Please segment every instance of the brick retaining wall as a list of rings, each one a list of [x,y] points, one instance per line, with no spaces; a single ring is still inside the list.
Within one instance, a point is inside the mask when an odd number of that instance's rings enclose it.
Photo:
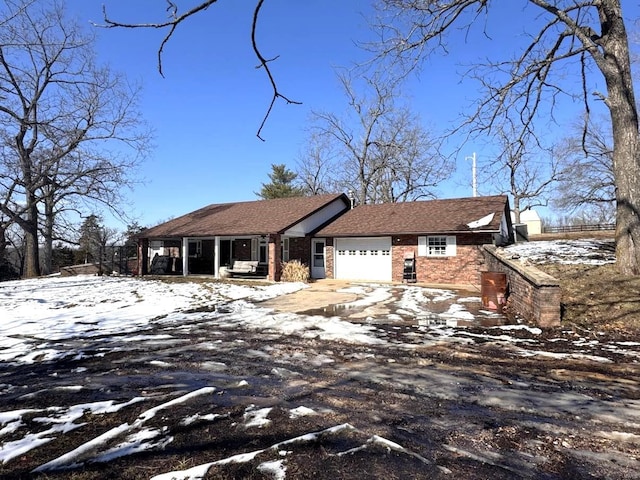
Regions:
[[[524,265],[517,261],[509,258],[499,249],[492,245],[485,245],[484,250],[487,271],[502,272],[507,274],[509,308],[516,314],[526,320],[533,322],[541,327],[551,327],[560,325],[561,317],[561,291],[559,281],[551,276],[530,265]]]

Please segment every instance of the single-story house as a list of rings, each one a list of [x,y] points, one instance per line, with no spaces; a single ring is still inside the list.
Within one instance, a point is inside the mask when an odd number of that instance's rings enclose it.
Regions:
[[[226,267],[232,269],[235,262],[245,260],[257,261],[259,268],[257,273],[275,281],[279,280],[282,262],[296,259],[309,266],[312,278],[327,278],[382,281],[402,281],[407,279],[408,264],[412,269],[413,279],[422,282],[480,284],[480,273],[483,269],[482,244],[500,245],[514,242],[508,198],[502,195],[496,196],[367,205],[352,207],[346,194],[288,198],[212,205],[141,232],[139,239],[140,273],[154,273],[154,259],[159,260],[161,273],[206,274],[220,278]]]
[[[268,200],[213,204],[145,230],[138,235],[139,261],[138,270],[142,275],[152,273],[194,275],[211,275],[219,278],[239,260],[255,262],[257,267],[254,273],[276,281],[280,279],[282,262],[295,259],[309,265],[312,249],[317,248],[312,241],[312,233],[349,209],[351,202],[345,194],[329,194],[305,197],[284,198]]]

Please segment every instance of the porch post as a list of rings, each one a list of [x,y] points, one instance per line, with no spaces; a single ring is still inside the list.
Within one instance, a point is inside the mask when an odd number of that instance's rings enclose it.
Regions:
[[[183,237],[182,242],[182,252],[183,272],[183,276],[187,276],[188,274],[188,239],[187,237]]]
[[[280,281],[282,268],[281,263],[281,238],[280,234],[273,234],[269,236],[268,251],[268,279],[271,281]]]
[[[149,241],[146,237],[139,240],[137,251],[138,256],[137,261],[138,267],[137,265],[138,275],[140,276],[148,274],[148,270],[149,262],[148,258],[149,254]]]
[[[214,240],[214,277],[217,279],[221,278],[220,277],[219,273],[220,261],[220,237],[215,235]]]

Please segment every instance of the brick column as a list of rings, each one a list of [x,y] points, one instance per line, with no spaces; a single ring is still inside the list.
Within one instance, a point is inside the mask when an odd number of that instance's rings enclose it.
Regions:
[[[281,248],[281,237],[279,234],[269,235],[268,252],[268,279],[271,281],[280,281],[282,271]]]

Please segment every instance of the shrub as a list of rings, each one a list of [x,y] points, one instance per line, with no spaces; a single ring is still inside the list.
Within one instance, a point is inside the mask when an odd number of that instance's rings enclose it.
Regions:
[[[298,260],[293,260],[283,263],[282,270],[281,281],[288,282],[308,282],[310,278],[310,274],[309,267]]]

